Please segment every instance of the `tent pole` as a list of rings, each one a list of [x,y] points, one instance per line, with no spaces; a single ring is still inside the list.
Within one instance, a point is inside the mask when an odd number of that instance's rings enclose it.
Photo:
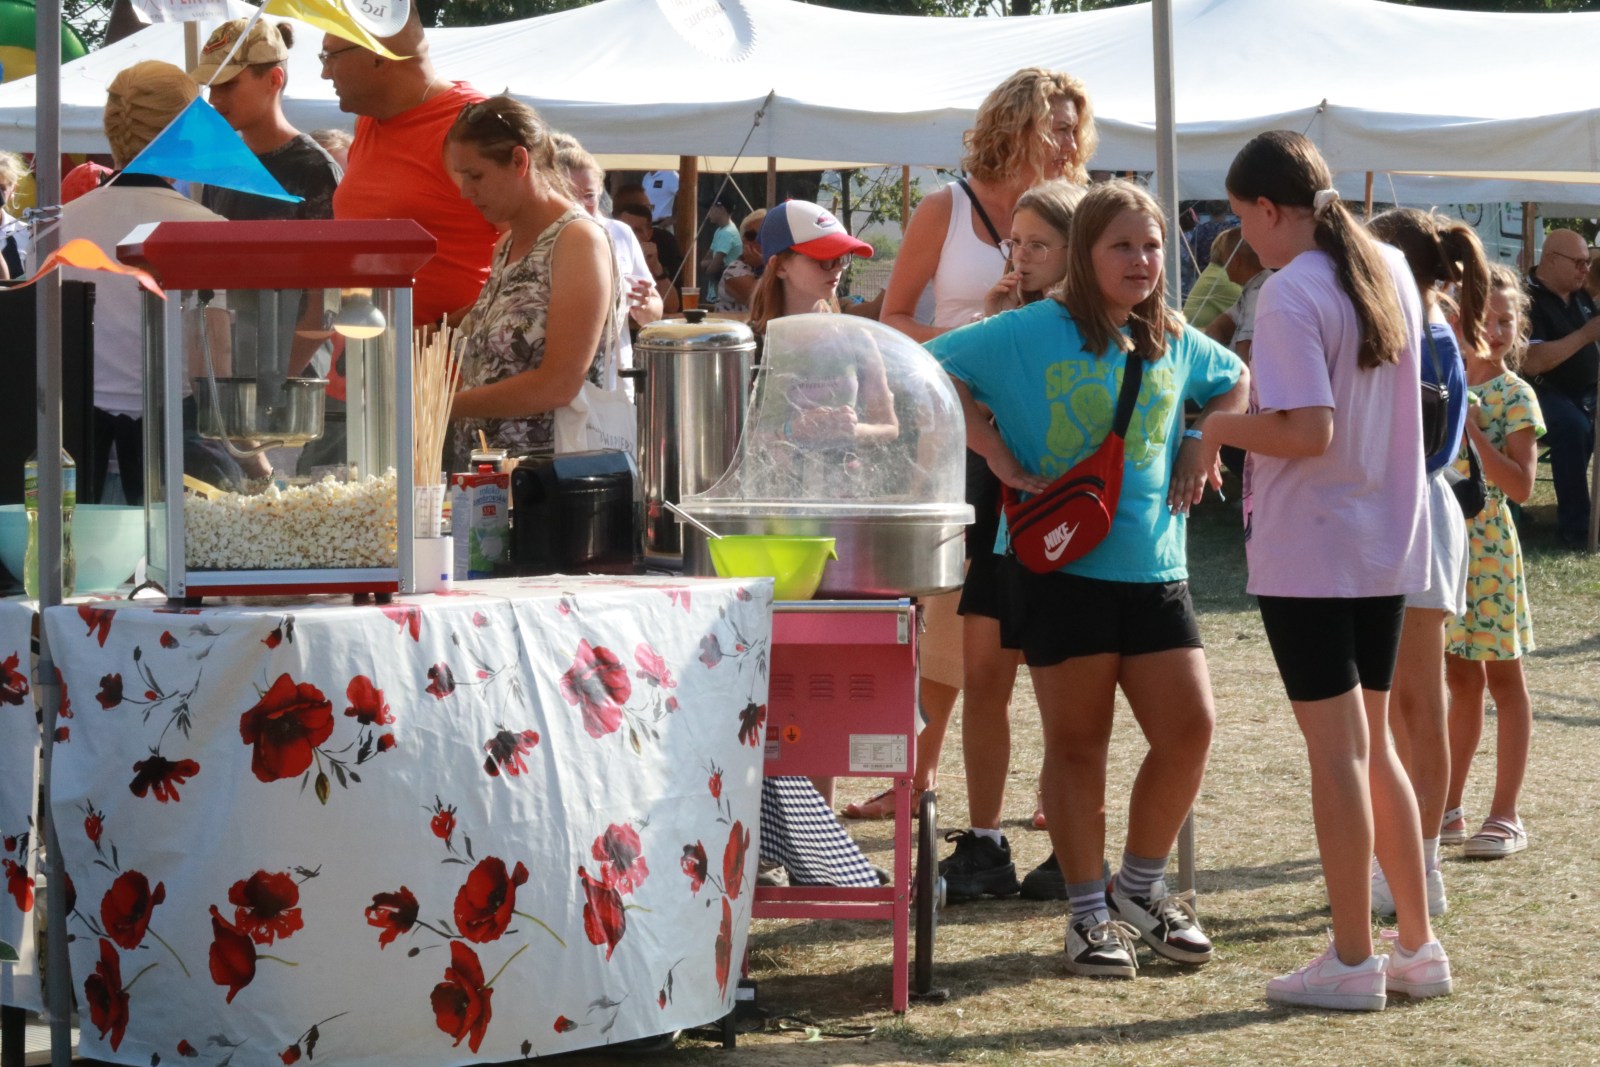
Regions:
[[[1165,270],[1169,303],[1175,308],[1182,305],[1180,255],[1182,240],[1178,233],[1178,204],[1175,114],[1173,25],[1171,0],[1154,0],[1152,8],[1155,72],[1156,146],[1158,198],[1167,216],[1169,240],[1167,245]]]
[[[1524,273],[1532,271],[1536,264],[1535,255],[1535,226],[1538,207],[1537,202],[1522,202],[1522,250],[1520,268]]]
[[[39,612],[60,604],[62,579],[61,344],[62,293],[60,271],[51,271],[37,282],[36,404],[38,472]],[[47,864],[45,998],[50,1020],[51,1060],[54,1067],[70,1067],[72,984],[67,947],[66,882],[64,863],[50,802],[53,784],[53,749],[61,692],[45,626],[40,625],[36,687],[42,708],[41,810],[39,814]],[[61,178],[60,109],[61,0],[39,0],[36,8],[35,51],[37,57],[35,169],[37,207],[59,211]],[[47,224],[34,232],[36,262],[41,262],[59,247],[59,226]]]
[[[1364,204],[1364,217],[1370,221],[1373,213],[1373,202],[1374,172],[1369,170],[1365,175]]]
[[[674,214],[674,227],[684,259],[677,283],[681,287],[698,287],[698,185],[699,179],[698,156],[679,156],[679,193]]]
[[[1182,306],[1180,259],[1182,241],[1178,227],[1177,149],[1175,124],[1174,41],[1171,0],[1154,0],[1152,7],[1155,80],[1157,179],[1160,202],[1167,217],[1169,238],[1165,251],[1165,272],[1168,303],[1174,308]],[[1178,887],[1181,894],[1195,890],[1195,836],[1194,817],[1191,809],[1181,828],[1177,843],[1179,857]]]
[[[185,21],[184,26],[185,70],[193,70],[198,65],[199,53],[199,46],[198,23],[194,21]]]
[[[777,205],[777,186],[778,174],[776,157],[768,156],[766,174],[766,199],[765,206],[769,210]]]
[[[901,215],[900,224],[903,240],[911,212],[910,199],[911,180],[910,175],[911,169],[909,165],[903,165],[901,179]]]

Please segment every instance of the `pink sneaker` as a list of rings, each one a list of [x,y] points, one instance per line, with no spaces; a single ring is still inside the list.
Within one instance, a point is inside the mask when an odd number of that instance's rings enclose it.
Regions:
[[[1415,999],[1420,999],[1450,995],[1453,991],[1453,980],[1447,955],[1437,940],[1430,941],[1413,953],[1406,953],[1399,944],[1397,931],[1384,930],[1380,936],[1393,945],[1386,969],[1388,990]]]
[[[1386,986],[1385,965],[1388,957],[1375,955],[1354,966],[1346,965],[1339,961],[1331,941],[1329,947],[1310,963],[1296,971],[1268,980],[1267,999],[1275,1003],[1351,1011],[1380,1011],[1386,1007]]]

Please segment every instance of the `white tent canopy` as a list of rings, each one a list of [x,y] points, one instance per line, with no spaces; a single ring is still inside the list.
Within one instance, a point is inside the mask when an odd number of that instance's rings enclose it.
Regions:
[[[1102,137],[1096,167],[1150,171],[1156,162],[1150,5],[1057,16],[956,19],[859,14],[784,0],[606,0],[587,7],[498,26],[429,31],[438,71],[491,92],[508,89],[613,165],[651,166],[685,155],[707,156],[706,169],[720,170],[743,148],[742,168],[762,169],[768,156],[816,167],[844,161],[953,165],[982,96],[1017,68],[1033,64],[1071,71],[1089,85]],[[1234,152],[1249,136],[1272,127],[1304,130],[1339,171],[1460,172],[1492,182],[1476,189],[1506,199],[1591,200],[1576,184],[1600,177],[1600,81],[1589,76],[1567,43],[1600,40],[1600,14],[1503,15],[1415,8],[1369,0],[1174,0],[1179,161],[1191,195],[1212,195]],[[104,150],[100,122],[105,86],[117,70],[142,58],[182,59],[181,28],[160,24],[63,67],[62,143],[66,151]],[[304,26],[290,60],[288,118],[301,129],[350,124],[317,67],[318,31]],[[0,86],[0,147],[28,149],[34,132],[32,79]],[[753,116],[766,103],[764,118],[752,135]],[[1566,184],[1541,182],[1551,171]]]

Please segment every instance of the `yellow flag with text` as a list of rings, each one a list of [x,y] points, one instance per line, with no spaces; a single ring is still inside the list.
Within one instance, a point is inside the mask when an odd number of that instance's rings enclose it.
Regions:
[[[404,59],[409,57],[399,56],[389,50],[354,17],[343,0],[269,0],[263,7],[263,13],[298,19],[387,58]]]

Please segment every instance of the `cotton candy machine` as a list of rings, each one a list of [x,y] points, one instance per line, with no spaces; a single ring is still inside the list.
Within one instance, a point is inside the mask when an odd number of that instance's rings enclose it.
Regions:
[[[140,227],[117,249],[122,260],[149,269],[167,293],[145,295],[145,468],[148,575],[173,598],[344,592],[385,596],[410,588],[412,569],[412,278],[434,252],[435,240],[413,221],[167,223]]]
[[[964,526],[973,521],[973,510],[965,501],[965,428],[959,401],[946,374],[921,346],[893,329],[858,316],[811,314],[776,319],[767,328],[765,351],[737,452],[726,473],[708,490],[681,500],[681,508],[719,533],[834,537],[839,558],[827,565],[818,599],[878,598],[928,595],[957,588],[962,580]],[[684,528],[685,573],[713,574],[703,534]]]

